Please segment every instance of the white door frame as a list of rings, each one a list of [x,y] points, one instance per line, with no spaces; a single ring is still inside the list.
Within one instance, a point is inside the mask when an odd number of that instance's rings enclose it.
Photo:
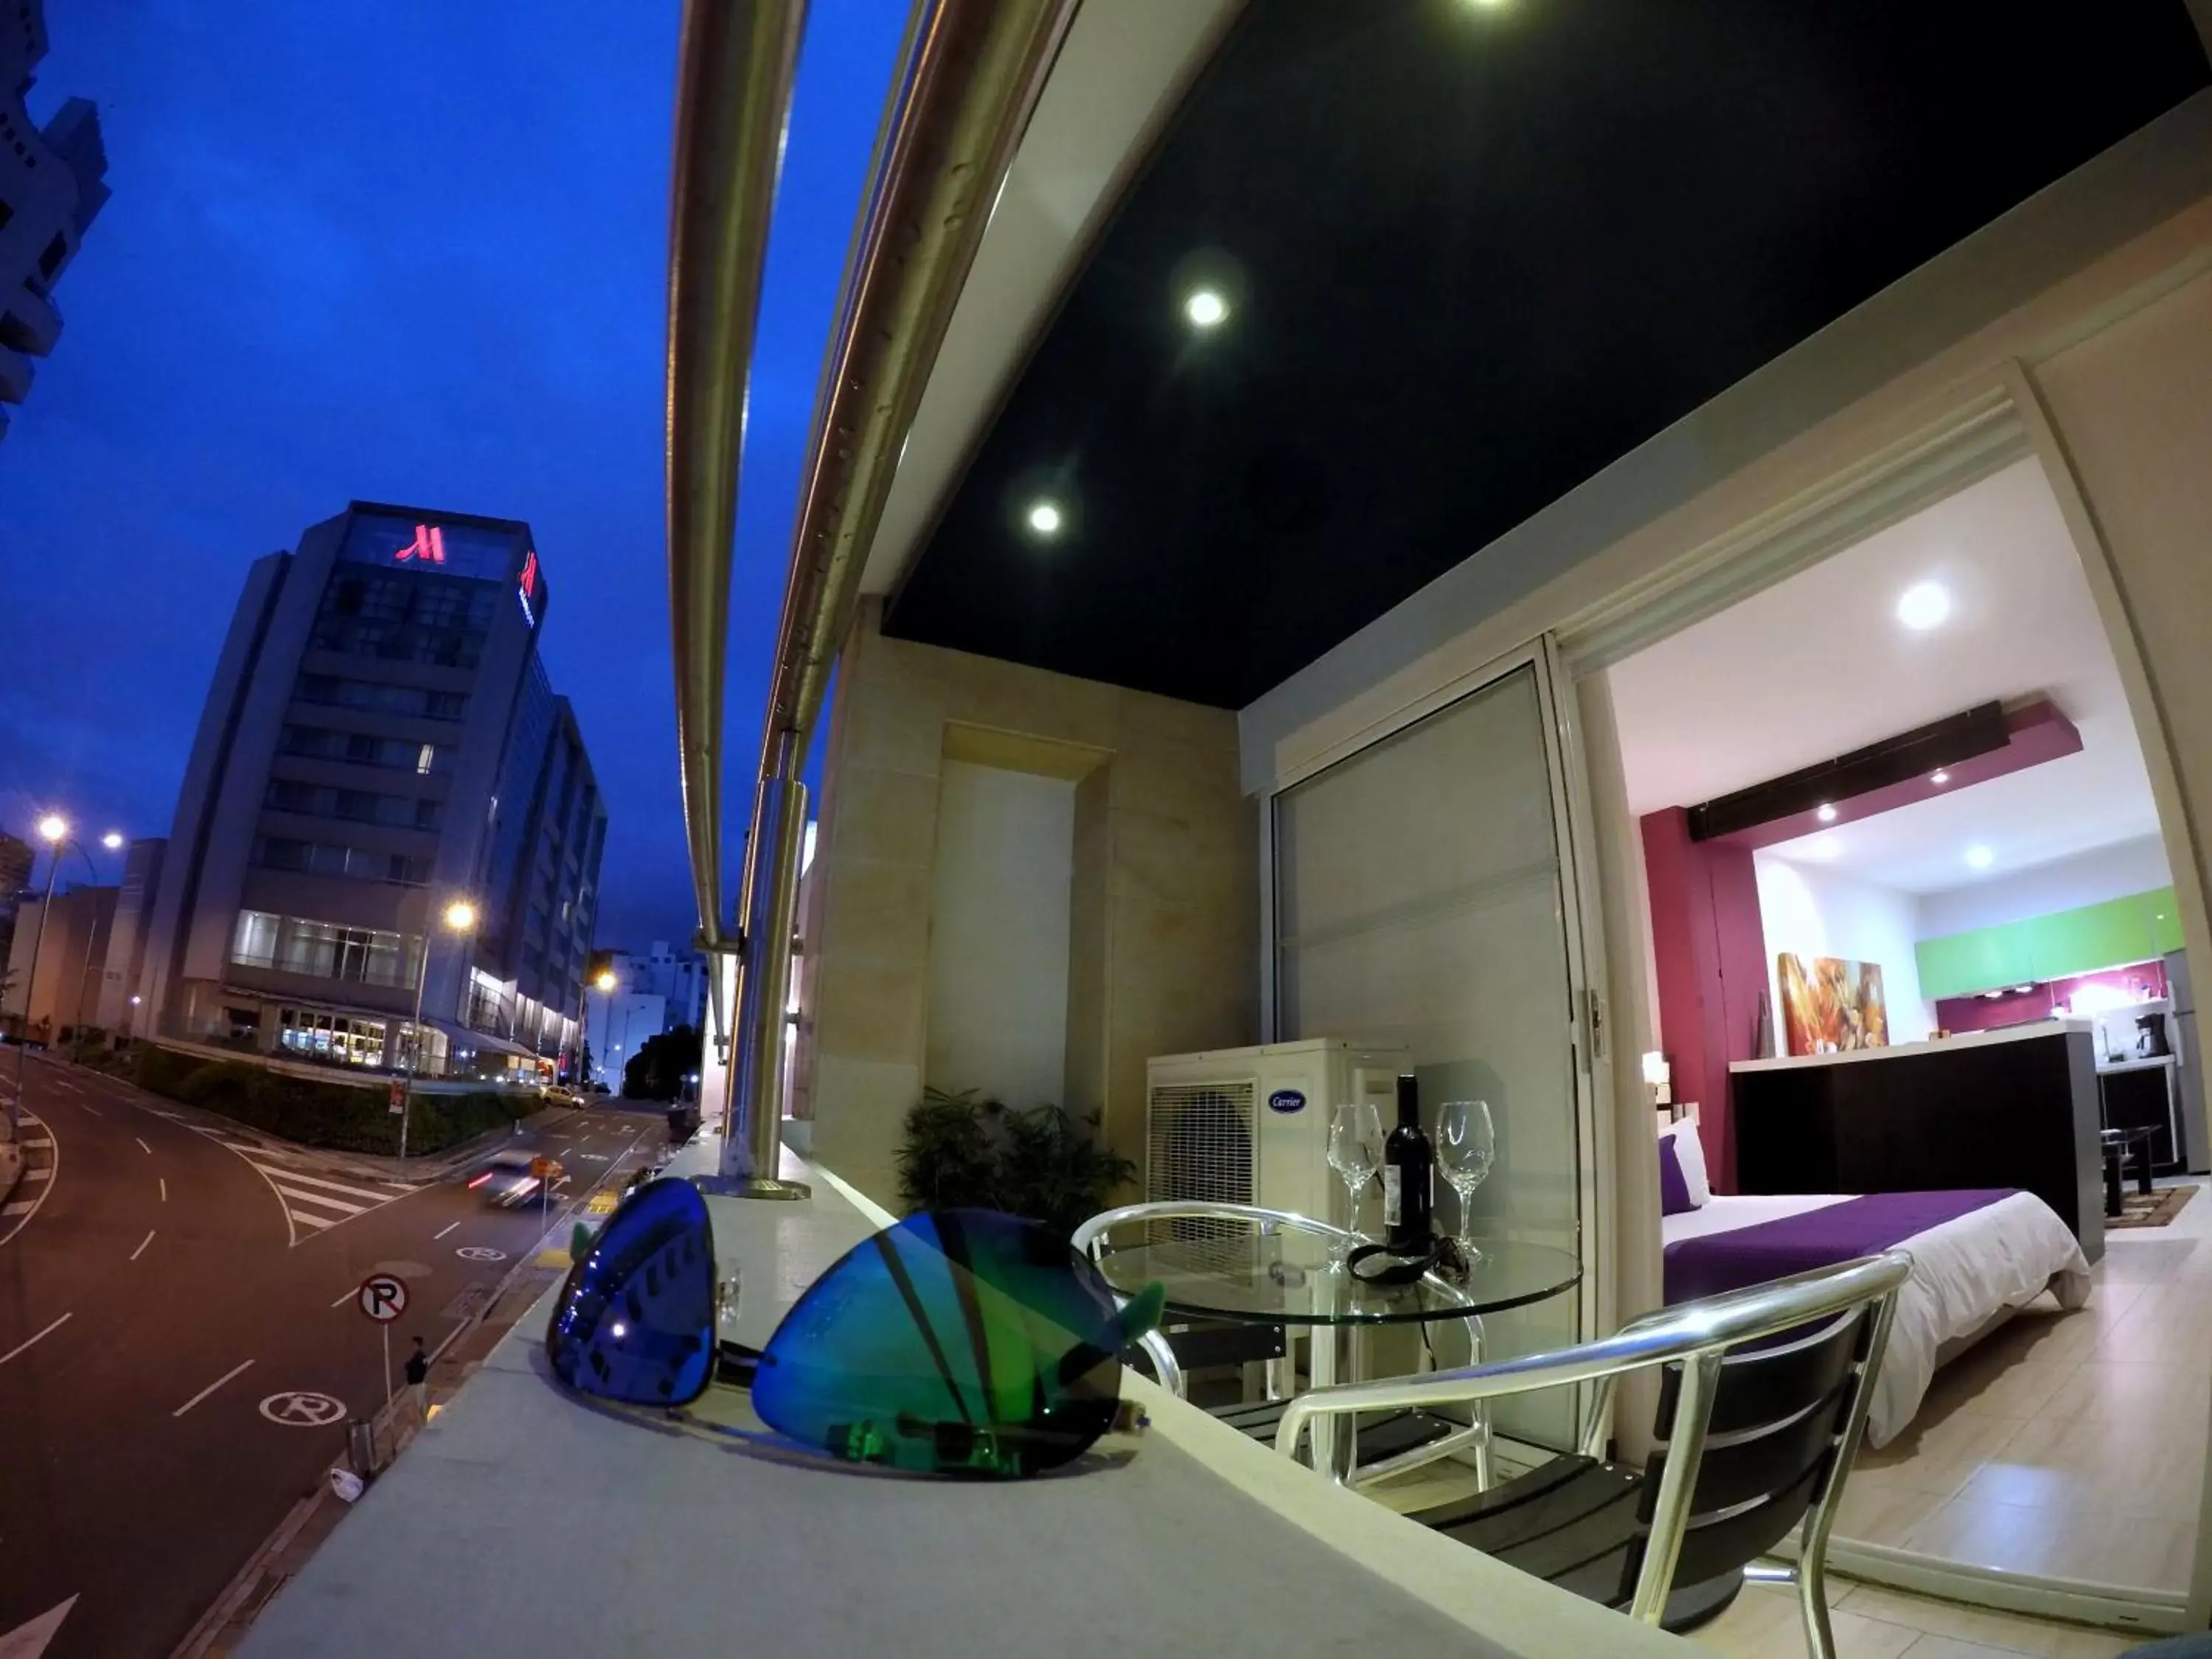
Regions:
[[[1276,890],[1273,850],[1276,798],[1284,792],[1516,672],[1529,670],[1536,690],[1552,799],[1573,1051],[1578,1253],[1584,1272],[1577,1296],[1577,1340],[1610,1329],[1615,1305],[1610,1191],[1613,1146],[1605,954],[1592,850],[1594,826],[1574,697],[1553,640],[1546,635],[1525,643],[1446,683],[1281,775],[1257,797],[1261,890],[1260,939],[1262,1040],[1280,1040],[1276,994]],[[1577,1389],[1577,1430],[1586,1421],[1591,1390]]]

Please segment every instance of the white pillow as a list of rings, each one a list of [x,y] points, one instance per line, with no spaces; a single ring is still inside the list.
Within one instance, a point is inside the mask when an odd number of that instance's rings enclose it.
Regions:
[[[1708,1172],[1696,1121],[1684,1118],[1670,1124],[1660,1133],[1662,1139],[1673,1137],[1677,1158],[1692,1204],[1701,1208],[1709,1202],[1712,1195]]]

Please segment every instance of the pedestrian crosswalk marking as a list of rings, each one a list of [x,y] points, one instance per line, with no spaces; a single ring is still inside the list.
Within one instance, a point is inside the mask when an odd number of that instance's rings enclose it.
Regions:
[[[254,1169],[277,1197],[285,1212],[293,1244],[418,1190],[420,1184],[376,1176],[365,1176],[320,1157],[311,1149],[270,1146],[204,1124],[182,1114],[158,1111],[156,1115],[182,1124],[237,1155]]]
[[[275,1189],[287,1200],[335,1210],[347,1215],[361,1214],[375,1206],[355,1204],[341,1200],[310,1192],[303,1192],[277,1182]]]
[[[24,1157],[18,1192],[35,1192],[35,1196],[23,1196],[0,1206],[0,1220],[12,1220],[13,1224],[0,1230],[0,1244],[13,1239],[25,1227],[54,1188],[60,1154],[48,1124],[27,1108],[23,1110],[18,1133],[24,1135],[21,1144]]]
[[[308,1175],[289,1169],[282,1169],[275,1172],[279,1179],[331,1191],[365,1200],[371,1206],[382,1203],[393,1197],[416,1189],[410,1186],[399,1186],[397,1192],[374,1192]]]

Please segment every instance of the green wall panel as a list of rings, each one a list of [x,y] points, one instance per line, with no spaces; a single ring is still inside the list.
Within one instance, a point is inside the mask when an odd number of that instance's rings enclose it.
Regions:
[[[1931,1001],[2034,981],[2046,981],[2150,959],[2182,946],[2182,939],[2172,889],[2167,888],[1996,927],[1919,941],[1915,947],[1923,996]]]

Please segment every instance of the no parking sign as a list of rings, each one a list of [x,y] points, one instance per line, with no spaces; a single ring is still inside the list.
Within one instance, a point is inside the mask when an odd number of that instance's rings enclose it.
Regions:
[[[408,1305],[408,1291],[404,1281],[392,1274],[374,1273],[362,1282],[356,1294],[356,1304],[365,1315],[380,1324],[388,1324],[399,1317]]]

